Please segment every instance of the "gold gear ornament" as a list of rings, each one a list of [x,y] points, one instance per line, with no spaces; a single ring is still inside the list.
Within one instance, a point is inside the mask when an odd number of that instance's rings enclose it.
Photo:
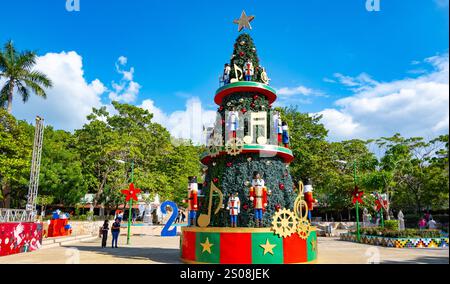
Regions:
[[[310,223],[311,222],[302,220],[303,221],[300,221],[298,226],[297,227],[297,233],[301,239],[302,239],[306,240],[310,234],[311,232],[311,228]]]
[[[215,136],[214,138],[208,141],[208,152],[211,157],[215,157],[219,155],[219,154],[222,149],[222,138],[219,136]]]
[[[244,143],[242,139],[238,138],[232,138],[228,140],[225,146],[225,149],[228,154],[232,156],[236,156],[240,154],[242,152],[244,145]]]
[[[297,218],[295,215],[295,213],[288,209],[283,209],[277,212],[274,214],[272,224],[272,229],[275,233],[276,234],[283,238],[291,236],[292,234],[296,232],[297,228],[297,222],[298,224]]]

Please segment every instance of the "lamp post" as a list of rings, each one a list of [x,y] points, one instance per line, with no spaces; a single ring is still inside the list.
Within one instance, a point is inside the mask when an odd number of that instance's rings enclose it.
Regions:
[[[131,226],[132,212],[133,200],[134,199],[130,198],[129,203],[129,210],[127,226],[127,245],[131,244],[130,243]],[[134,160],[132,160],[131,163],[131,184],[133,184],[134,180]],[[113,160],[116,162],[123,164],[127,163],[126,162],[122,160]]]
[[[357,198],[355,204],[356,214],[356,218],[357,236],[357,240],[360,241],[360,232],[359,213],[359,198]],[[357,186],[357,163],[355,159],[353,162],[353,176],[355,192],[356,194],[360,194],[358,189]],[[336,161],[343,164],[348,164],[348,161],[338,160]]]
[[[130,198],[129,203],[129,210],[128,219],[127,244],[128,245],[130,244],[130,240],[131,224],[132,212],[133,200],[134,199]],[[131,163],[131,183],[133,183],[134,179],[134,160],[132,160]]]

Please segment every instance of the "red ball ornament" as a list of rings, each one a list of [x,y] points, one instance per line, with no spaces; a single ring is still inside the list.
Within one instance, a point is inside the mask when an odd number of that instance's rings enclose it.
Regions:
[[[241,110],[244,115],[247,111],[246,108],[244,108]]]
[[[251,103],[251,107],[254,108],[255,107],[255,103]]]
[[[219,111],[221,111],[225,108],[223,106],[220,106]]]
[[[247,210],[248,209],[248,205],[246,204],[244,204],[243,207],[244,210]]]
[[[240,52],[239,54],[242,58],[245,54],[244,52]]]
[[[277,203],[275,207],[276,211],[279,211],[281,208],[282,207],[278,204]]]
[[[258,95],[254,95],[253,98],[255,100],[256,100],[260,97]]]
[[[226,167],[231,167],[232,165],[231,161],[230,163],[229,161],[226,165],[228,166]]]
[[[214,183],[218,183],[219,179],[218,178],[214,178],[213,181]]]
[[[280,183],[279,186],[280,190],[284,190],[285,189],[285,185],[282,183]]]

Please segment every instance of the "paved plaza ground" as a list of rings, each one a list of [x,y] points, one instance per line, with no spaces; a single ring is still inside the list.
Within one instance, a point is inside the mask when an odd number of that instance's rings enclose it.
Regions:
[[[119,248],[100,248],[100,239],[81,242],[62,247],[48,248],[29,253],[0,257],[0,264],[98,264],[141,264],[164,263],[180,263],[179,256],[179,237],[165,238],[157,236],[132,236],[131,245],[126,245],[126,237],[122,236],[119,240]],[[319,255],[318,264],[350,264],[383,263],[393,264],[400,263],[449,264],[449,250],[440,248],[417,248],[401,249],[378,247],[341,241],[336,238],[318,238],[318,245]]]

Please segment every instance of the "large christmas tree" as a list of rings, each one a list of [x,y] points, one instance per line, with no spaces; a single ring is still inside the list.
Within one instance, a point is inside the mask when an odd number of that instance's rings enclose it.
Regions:
[[[219,105],[218,112],[218,118],[213,132],[209,134],[209,152],[203,157],[202,161],[207,167],[200,209],[202,214],[207,214],[210,190],[212,182],[223,193],[225,202],[231,193],[238,193],[241,204],[241,208],[237,223],[239,227],[251,227],[255,226],[253,203],[250,199],[249,192],[254,172],[259,172],[264,181],[266,186],[270,193],[267,197],[267,205],[263,214],[262,226],[271,227],[272,217],[277,210],[285,208],[292,209],[297,194],[294,190],[294,185],[288,169],[289,162],[293,159],[291,151],[283,145],[279,145],[277,117],[274,118],[275,111],[271,108],[276,96],[275,91],[268,86],[267,75],[261,66],[253,40],[249,34],[243,32],[236,40],[230,64],[231,70],[230,75],[231,83],[227,83],[216,92],[215,102]],[[229,213],[224,207],[217,215],[212,214],[210,225],[217,227],[230,226]],[[236,111],[238,119],[238,126],[233,137],[230,127],[229,115]],[[250,73],[247,65],[250,61],[253,69],[250,78],[245,81],[245,74]],[[213,202],[213,208],[220,206],[216,197]]]
[[[190,226],[182,228],[180,243],[181,259],[187,263],[254,264],[285,264],[313,262],[317,259],[317,236],[307,217],[309,205],[303,198],[303,193],[307,194],[306,187],[304,192],[302,185],[296,192],[288,167],[294,158],[289,146],[288,126],[272,106],[277,97],[274,89],[269,86],[269,79],[265,70],[261,66],[253,40],[250,35],[245,33],[238,36],[230,62],[226,64],[220,81],[223,85],[216,92],[214,100],[218,107],[215,125],[207,129],[207,151],[200,160],[205,166],[204,182],[199,194],[196,178],[190,179],[188,197],[191,219]],[[240,19],[233,21],[239,25],[238,32],[245,28],[251,29],[250,22],[255,16],[247,16],[243,10]]]

